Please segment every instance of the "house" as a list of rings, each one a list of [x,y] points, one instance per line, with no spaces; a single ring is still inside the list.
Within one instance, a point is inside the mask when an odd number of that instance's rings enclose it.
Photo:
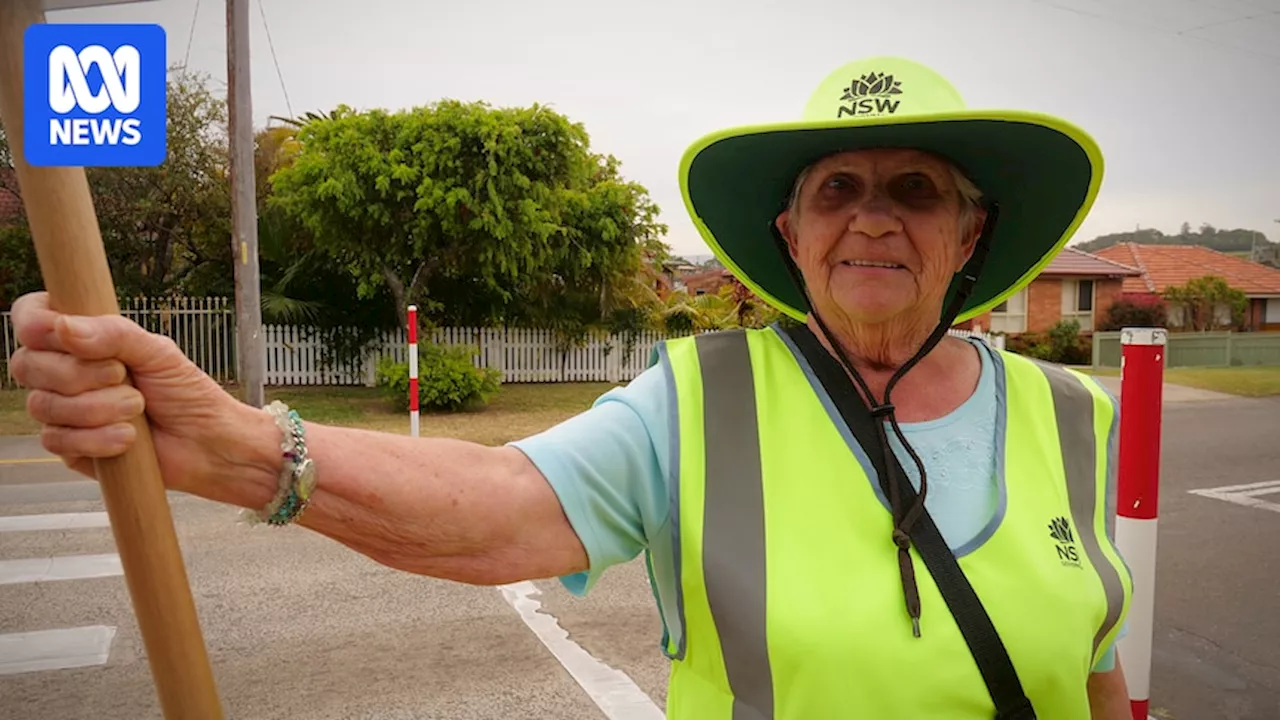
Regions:
[[[990,311],[956,326],[963,329],[983,328],[993,332],[1012,334],[1046,332],[1060,321],[1075,319],[1083,332],[1091,332],[1101,324],[1112,304],[1120,297],[1125,282],[1140,275],[1138,268],[1066,246],[1030,284]]]
[[[675,290],[684,289],[683,278],[686,274],[698,270],[697,266],[682,258],[675,257],[659,262],[650,257],[645,260],[648,267],[650,287],[661,296]]]
[[[1097,255],[1140,269],[1140,275],[1125,279],[1123,290],[1125,296],[1137,300],[1159,297],[1169,287],[1181,286],[1194,279],[1210,275],[1221,277],[1232,287],[1241,290],[1250,301],[1244,319],[1245,330],[1280,330],[1280,270],[1202,246],[1122,243],[1099,251]],[[1169,324],[1174,327],[1182,325],[1180,308],[1169,307]]]
[[[715,294],[725,285],[733,282],[734,276],[731,271],[723,268],[714,268],[684,275],[682,279],[684,287],[690,295]]]

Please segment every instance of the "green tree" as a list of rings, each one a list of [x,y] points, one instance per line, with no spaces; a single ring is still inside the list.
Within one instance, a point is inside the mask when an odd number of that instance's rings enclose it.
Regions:
[[[24,294],[44,288],[30,231],[24,222],[0,227],[0,310],[8,310],[14,300]]]
[[[601,297],[601,287],[633,270],[638,251],[666,229],[652,222],[657,213],[638,186],[620,181],[615,161],[591,154],[586,130],[546,107],[506,108],[450,100],[406,110],[356,112],[345,106],[305,122],[297,132],[298,149],[292,163],[273,174],[273,202],[312,235],[316,246],[356,277],[362,297],[385,287],[403,323],[407,305],[418,304],[424,318],[437,322],[468,320],[479,325],[529,317],[544,319],[581,309],[581,296]]]
[[[515,302],[510,304],[503,318],[506,322],[556,329],[566,346],[583,341],[592,330],[605,331],[628,329],[634,310],[654,307],[660,301],[646,283],[646,258],[663,255],[667,250],[661,239],[667,228],[657,221],[658,208],[649,200],[647,191],[639,184],[623,180],[616,157],[594,157],[595,170],[584,187],[564,188],[563,230],[544,262],[518,280]]]
[[[230,198],[227,178],[226,103],[211,93],[206,77],[175,69],[167,80],[167,157],[160,166],[87,168],[86,172],[105,249],[118,292],[122,295],[140,294],[153,295],[177,291],[197,294],[230,292],[232,285],[230,234]],[[28,283],[34,266],[22,266],[25,261],[6,246],[6,293],[11,285],[18,293],[36,289]],[[5,135],[0,127],[0,168],[12,168],[12,158]],[[24,230],[7,230],[5,243],[18,243],[19,233],[27,232],[25,215],[14,222]],[[19,195],[20,189],[6,181],[0,192]]]
[[[88,168],[86,172],[94,198],[99,224],[118,290],[123,294],[159,295],[174,292],[196,295],[227,295],[234,292],[230,216],[226,101],[212,92],[207,76],[176,70],[170,76],[167,89],[167,157],[159,167]]]
[[[1085,252],[1096,252],[1119,243],[1197,245],[1246,258],[1255,247],[1264,252],[1279,247],[1280,244],[1267,239],[1263,233],[1248,229],[1221,230],[1207,223],[1202,223],[1198,231],[1192,231],[1190,223],[1183,222],[1177,235],[1165,235],[1158,230],[1147,228],[1134,231],[1104,235],[1073,246]]]

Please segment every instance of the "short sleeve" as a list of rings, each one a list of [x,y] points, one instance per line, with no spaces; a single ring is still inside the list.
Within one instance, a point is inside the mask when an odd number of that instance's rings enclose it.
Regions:
[[[632,560],[648,547],[653,534],[666,525],[670,507],[666,479],[669,461],[670,396],[666,372],[661,364],[652,366],[626,385],[603,394],[588,410],[542,432],[508,444],[526,454],[553,488],[569,521],[587,551],[590,568],[585,572],[559,578],[568,591],[580,597],[590,591],[606,568]]]

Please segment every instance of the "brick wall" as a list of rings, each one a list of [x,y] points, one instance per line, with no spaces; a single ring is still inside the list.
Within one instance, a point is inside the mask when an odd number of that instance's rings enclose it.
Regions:
[[[1095,281],[1094,329],[1101,327],[1105,320],[1109,309],[1122,296],[1123,278],[1102,278]]]
[[[1038,278],[1027,287],[1028,293],[1027,303],[1028,307],[1027,332],[1046,332],[1061,319],[1062,293],[1062,283],[1060,279],[1052,278]]]

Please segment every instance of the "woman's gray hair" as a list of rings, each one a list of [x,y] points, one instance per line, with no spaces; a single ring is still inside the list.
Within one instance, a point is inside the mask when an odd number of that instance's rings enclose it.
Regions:
[[[956,186],[961,198],[961,206],[958,221],[962,231],[972,224],[976,210],[981,208],[983,195],[980,189],[963,173],[953,164],[944,160]],[[813,168],[820,161],[816,161],[802,170],[797,177],[789,196],[787,206],[788,212],[792,214],[798,214],[798,202],[800,191],[803,185]]]

